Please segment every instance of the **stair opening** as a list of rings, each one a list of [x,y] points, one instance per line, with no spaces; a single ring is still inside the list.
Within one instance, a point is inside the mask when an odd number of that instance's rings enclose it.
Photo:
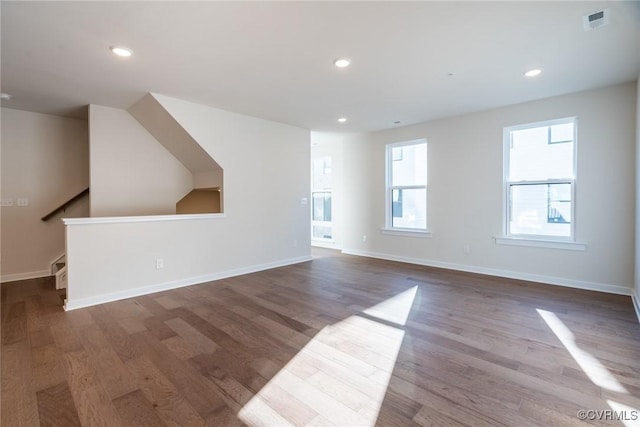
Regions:
[[[176,214],[196,214],[217,213],[221,213],[221,191],[220,187],[214,187],[212,188],[206,188],[194,189],[179,201],[176,203]]]

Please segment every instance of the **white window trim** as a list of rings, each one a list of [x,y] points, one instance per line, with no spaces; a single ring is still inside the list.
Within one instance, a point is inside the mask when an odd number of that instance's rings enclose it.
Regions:
[[[311,204],[310,202],[311,208],[311,241],[318,243],[327,243],[331,244],[335,243],[333,217],[333,185],[328,188],[315,188],[314,183],[314,160],[320,160],[329,159],[333,162],[332,157],[327,155],[322,157],[312,158],[311,163]],[[314,196],[313,198],[314,193],[330,193],[332,200],[332,211],[331,213],[332,221],[319,221],[313,220]],[[325,226],[331,227],[331,238],[318,237],[314,237],[313,230],[315,226]]]
[[[587,244],[573,241],[558,239],[551,239],[546,236],[541,236],[539,237],[526,235],[528,237],[498,236],[494,236],[494,240],[496,244],[504,245],[536,247],[558,249],[578,251],[587,251]]]
[[[428,177],[426,185],[396,186],[391,186],[392,154],[392,149],[395,148],[420,144],[427,143],[427,138],[421,138],[413,140],[395,143],[390,143],[385,146],[385,207],[385,225],[381,230],[382,234],[402,236],[431,238],[432,234],[428,228],[428,199],[427,201],[427,225],[425,229],[400,228],[392,226],[392,193],[394,189],[417,189],[424,188],[428,198]],[[427,163],[428,161],[428,147],[427,149]],[[427,177],[429,168],[427,164]]]
[[[388,228],[384,227],[380,229],[382,234],[389,235],[401,236],[432,239],[433,233],[427,229],[428,230],[422,229],[410,229]]]
[[[320,242],[335,243],[335,241],[333,235],[333,222],[321,221],[312,221],[311,224],[312,229],[311,240],[315,242]],[[318,237],[314,237],[313,234],[313,227],[316,227],[314,226],[320,226],[318,227],[327,226],[331,226],[332,236],[331,238]]]
[[[558,249],[579,248],[573,250],[586,250],[586,245],[582,243],[577,243],[575,235],[576,209],[577,165],[578,149],[577,138],[578,118],[574,116],[505,127],[503,132],[503,235],[494,237],[496,244],[502,244],[524,246],[549,247]],[[508,181],[509,167],[509,154],[511,138],[511,132],[526,129],[561,124],[573,122],[573,133],[573,168],[574,176],[570,178],[533,181]],[[510,212],[510,186],[517,185],[549,184],[550,183],[570,183],[572,200],[571,207],[571,213],[570,236],[565,237],[543,236],[528,234],[513,234],[509,232]]]
[[[322,189],[320,190],[312,190],[311,195],[311,208],[312,212],[311,227],[311,240],[315,242],[335,243],[333,235],[334,228],[333,219],[333,189]],[[331,213],[332,217],[332,221],[323,221],[313,220],[314,193],[330,193],[332,200],[332,211]],[[316,226],[331,227],[331,238],[317,237],[313,237],[313,227]]]

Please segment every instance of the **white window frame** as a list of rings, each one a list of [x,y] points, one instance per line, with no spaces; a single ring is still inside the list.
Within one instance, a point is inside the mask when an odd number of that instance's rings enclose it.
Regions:
[[[419,139],[395,143],[386,144],[385,157],[385,184],[386,188],[385,195],[385,225],[382,229],[382,234],[390,234],[417,237],[431,237],[431,233],[428,228],[428,157],[429,159],[427,140],[426,138]],[[427,146],[427,182],[423,185],[399,186],[392,186],[392,173],[393,161],[392,150],[395,148],[415,145],[424,144]],[[393,227],[392,209],[393,191],[397,189],[421,189],[424,188],[427,195],[427,200],[425,200],[427,210],[426,215],[426,224],[425,228],[415,228]]]
[[[517,244],[513,242],[521,241],[523,245],[532,246],[584,250],[585,246],[581,244],[571,245],[575,241],[577,168],[577,151],[578,147],[577,134],[577,118],[576,116],[505,127],[503,132],[503,236],[496,238],[496,243],[507,244]],[[538,180],[525,180],[513,181],[509,180],[509,173],[510,169],[509,158],[512,132],[527,129],[552,126],[567,123],[573,123],[573,176],[560,179]],[[533,234],[510,233],[509,225],[511,218],[511,186],[521,185],[566,184],[571,184],[571,213],[570,236],[556,236]],[[540,245],[535,242],[558,242],[558,245]]]
[[[324,160],[328,159],[333,162],[332,156],[321,156],[323,157],[312,158],[311,171],[312,172],[311,181],[312,186],[311,193],[311,240],[317,242],[334,243],[333,211],[333,182],[330,188],[316,188],[314,180],[314,169],[316,160]],[[314,207],[315,199],[314,197],[315,193],[329,193],[331,198],[331,221],[318,221],[314,220]],[[315,237],[313,231],[315,226],[328,227],[331,229],[331,238],[319,237]]]

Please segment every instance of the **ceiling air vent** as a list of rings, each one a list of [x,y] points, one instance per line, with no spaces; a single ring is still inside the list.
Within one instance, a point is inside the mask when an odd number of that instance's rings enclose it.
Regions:
[[[585,31],[589,31],[603,26],[609,23],[609,8],[600,10],[583,16],[583,26]]]

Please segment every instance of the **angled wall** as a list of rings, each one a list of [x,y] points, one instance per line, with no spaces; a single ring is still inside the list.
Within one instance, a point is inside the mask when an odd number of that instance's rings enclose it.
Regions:
[[[288,246],[295,244],[309,249],[309,188],[310,131],[201,105],[154,93],[155,98],[162,106],[208,154],[224,167],[223,207],[230,226],[244,228],[245,233],[254,234],[256,239],[268,238]],[[301,204],[302,197],[306,200]]]
[[[194,175],[194,182],[195,188],[206,188],[217,187],[222,188],[222,168],[210,155],[171,115],[158,101],[153,94],[148,94],[138,102],[128,109],[129,113],[159,142]]]
[[[149,133],[137,120],[126,111],[92,104],[89,111],[90,170],[91,200],[91,217],[176,214],[175,204],[193,188],[193,174]]]

